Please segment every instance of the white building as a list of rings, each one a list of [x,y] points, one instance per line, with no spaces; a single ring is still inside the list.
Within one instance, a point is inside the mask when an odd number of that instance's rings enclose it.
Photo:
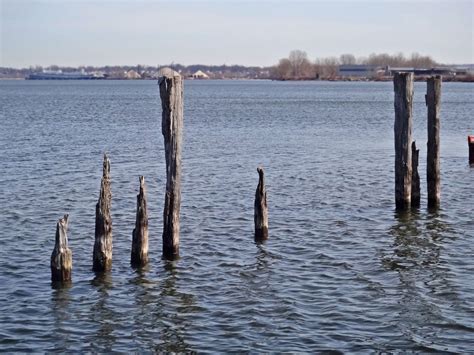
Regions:
[[[192,73],[192,78],[197,79],[209,79],[209,76],[205,73],[200,70],[196,71],[193,75]]]

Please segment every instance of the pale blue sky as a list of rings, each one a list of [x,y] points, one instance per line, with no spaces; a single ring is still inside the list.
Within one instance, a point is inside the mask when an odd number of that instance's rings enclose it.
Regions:
[[[264,1],[209,1],[91,0],[0,0],[0,66],[25,67],[32,65],[81,65],[166,64],[172,62],[186,64],[219,64],[272,65],[293,49],[303,49],[312,58],[327,56],[338,56],[343,53],[352,53],[358,57],[380,52],[409,54],[413,52],[430,55],[441,63],[473,63],[473,16],[474,0],[416,1],[286,1],[282,0]]]

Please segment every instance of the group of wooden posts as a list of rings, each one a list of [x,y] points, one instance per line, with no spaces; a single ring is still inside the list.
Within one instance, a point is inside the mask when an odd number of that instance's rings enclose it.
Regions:
[[[158,83],[162,106],[162,132],[164,139],[167,177],[163,218],[163,258],[174,261],[179,255],[179,240],[180,222],[179,218],[181,198],[181,156],[183,117],[183,80],[179,74],[170,69],[164,69]],[[413,73],[395,73],[394,78],[395,98],[394,102],[395,114],[395,198],[397,211],[420,207],[420,178],[418,172],[418,163],[419,151],[412,139]],[[426,104],[428,109],[427,178],[428,208],[437,208],[440,203],[440,116],[441,76],[429,77],[427,84]],[[100,272],[110,270],[112,263],[112,222],[111,217],[110,160],[104,154],[103,171],[99,199],[96,206],[95,240],[93,252],[93,271]],[[144,176],[139,177],[140,186],[137,202],[136,222],[132,235],[131,264],[135,267],[144,266],[148,261],[148,217]],[[72,261],[72,254],[68,246],[67,236],[68,214],[57,222],[55,246],[51,258],[52,281],[67,281],[71,279]],[[254,214],[255,240],[263,240],[268,238],[268,208],[263,168],[258,167],[259,180],[255,195]],[[470,162],[474,164],[474,136],[469,139],[470,155]]]
[[[402,73],[394,74],[394,84],[395,98],[394,102],[395,114],[394,134],[395,140],[395,201],[397,210],[406,210],[420,207],[420,178],[418,171],[419,152],[414,141],[412,143],[412,119],[413,97],[413,73]],[[439,207],[440,201],[440,118],[441,84],[442,80],[440,76],[433,76],[428,79],[425,100],[428,111],[427,128],[428,135],[427,148],[427,195],[428,208],[432,209]]]
[[[181,187],[181,158],[183,115],[183,79],[179,74],[170,69],[162,69],[159,81],[159,87],[162,106],[162,132],[164,140],[166,167],[166,187],[163,217],[163,259],[174,260],[179,257],[179,250]],[[96,205],[95,238],[93,253],[93,264],[92,269],[96,272],[102,272],[110,270],[112,265],[112,236],[110,162],[108,157],[104,153],[103,170],[99,199]],[[141,267],[148,263],[148,218],[145,181],[143,176],[139,177],[140,186],[137,198],[137,206],[135,227],[132,234],[131,263],[132,267]],[[68,214],[57,222],[55,247],[51,256],[51,273],[52,281],[61,282],[71,280],[72,263],[72,253],[68,246],[67,232],[68,224]],[[268,210],[263,168],[258,167],[259,181],[256,189],[254,210],[255,240],[260,241],[268,238]]]

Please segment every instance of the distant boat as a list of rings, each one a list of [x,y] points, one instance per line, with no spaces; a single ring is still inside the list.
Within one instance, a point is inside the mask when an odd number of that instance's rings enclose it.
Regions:
[[[29,80],[87,80],[104,79],[103,75],[92,74],[84,72],[84,70],[80,71],[72,72],[63,72],[60,70],[56,71],[46,70],[41,71],[43,72],[34,73],[30,74],[27,78]]]

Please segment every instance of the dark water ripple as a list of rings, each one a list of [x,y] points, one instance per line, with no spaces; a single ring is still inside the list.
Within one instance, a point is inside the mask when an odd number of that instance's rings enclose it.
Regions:
[[[469,352],[474,348],[473,171],[467,164],[466,136],[474,131],[472,85],[443,83],[442,122],[442,208],[434,213],[423,208],[412,214],[396,214],[393,209],[393,96],[391,83],[185,82],[185,144],[183,153],[182,258],[174,263],[161,260],[161,228],[165,174],[158,94],[155,82],[4,82],[0,82],[0,165],[0,351],[83,352],[178,351],[239,352],[247,351],[340,352]],[[96,276],[91,270],[95,205],[99,192],[102,152],[110,152],[112,172],[114,255],[112,272]],[[150,214],[150,264],[140,271],[129,268],[131,233],[134,223],[138,175],[146,176]],[[73,282],[61,288],[50,284],[49,258],[53,247],[56,220],[65,212],[70,213],[69,241],[74,256]],[[256,165],[266,166],[270,211],[270,239],[264,244],[253,243],[253,198],[257,180]],[[423,193],[426,152],[426,109],[424,103],[425,84],[415,83],[414,136],[420,149],[420,169]]]

